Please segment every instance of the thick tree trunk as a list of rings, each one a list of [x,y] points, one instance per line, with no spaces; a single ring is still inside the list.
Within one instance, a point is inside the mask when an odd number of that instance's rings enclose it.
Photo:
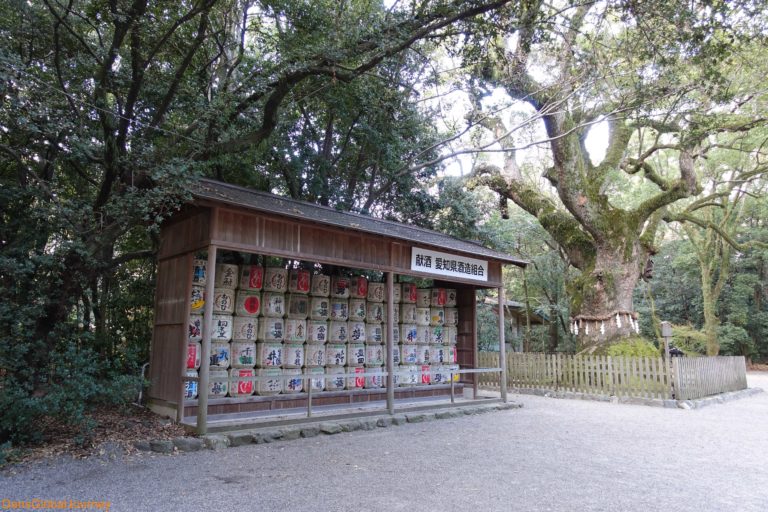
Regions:
[[[719,346],[717,334],[720,323],[716,310],[718,297],[715,297],[713,293],[712,281],[710,273],[706,270],[706,264],[702,261],[701,268],[702,291],[704,323],[704,331],[706,339],[706,351],[708,356],[716,356],[719,352]]]

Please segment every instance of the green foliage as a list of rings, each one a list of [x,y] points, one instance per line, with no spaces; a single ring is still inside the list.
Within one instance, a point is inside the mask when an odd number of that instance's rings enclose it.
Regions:
[[[645,357],[658,357],[660,354],[659,349],[649,340],[640,336],[626,338],[606,348],[605,355],[614,356]]]
[[[721,355],[742,355],[748,357],[754,357],[757,353],[757,349],[755,343],[746,330],[742,327],[730,324],[723,324],[718,329],[717,335]]]
[[[690,355],[701,355],[706,354],[707,339],[706,334],[690,325],[673,325],[673,335],[671,341],[671,345]]]

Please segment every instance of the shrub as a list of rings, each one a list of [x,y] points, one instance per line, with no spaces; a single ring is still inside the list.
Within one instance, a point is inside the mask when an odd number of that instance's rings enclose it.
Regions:
[[[659,349],[651,342],[645,338],[640,336],[631,337],[609,346],[606,351],[606,355],[613,356],[648,357],[658,357],[660,354]]]

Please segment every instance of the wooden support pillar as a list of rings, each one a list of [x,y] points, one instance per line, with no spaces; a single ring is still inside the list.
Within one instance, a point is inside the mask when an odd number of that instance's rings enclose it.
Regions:
[[[387,356],[386,361],[387,381],[387,407],[389,414],[394,414],[394,358],[393,354],[394,348],[394,280],[394,276],[393,272],[386,272],[386,279],[387,308],[386,319],[386,346]]]
[[[198,435],[203,435],[207,433],[208,392],[209,384],[209,376],[211,349],[211,343],[214,294],[214,282],[215,278],[217,247],[211,244],[208,248],[208,258],[206,272],[205,299],[202,336],[201,363],[199,372],[198,391],[198,403],[197,422],[196,426]]]
[[[499,313],[499,360],[501,372],[500,373],[500,383],[501,397],[503,402],[507,403],[507,372],[505,340],[505,318],[504,314],[505,304],[505,290],[503,284],[498,289]]]

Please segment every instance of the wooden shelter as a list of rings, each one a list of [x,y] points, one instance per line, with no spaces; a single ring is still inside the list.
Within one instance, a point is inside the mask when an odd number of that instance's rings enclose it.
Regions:
[[[376,400],[386,401],[387,410],[393,414],[396,399],[448,392],[448,385],[406,387],[394,385],[393,338],[393,288],[399,276],[433,279],[435,287],[455,288],[458,315],[456,351],[462,384],[477,385],[474,372],[477,368],[476,288],[496,288],[503,299],[502,266],[508,264],[524,267],[525,262],[474,243],[410,225],[349,213],[210,180],[202,179],[193,188],[193,199],[185,209],[163,224],[158,258],[155,323],[151,348],[148,402],[153,411],[182,420],[196,416],[198,430],[205,433],[209,414],[281,409],[306,406],[309,401],[318,405]],[[208,253],[208,277],[205,287],[206,298],[213,297],[217,257],[228,251],[309,262],[321,266],[345,267],[381,273],[386,283],[386,386],[379,390],[349,390],[342,392],[306,392],[288,395],[209,399],[207,395],[213,309],[212,300],[205,300],[198,399],[185,399],[185,381],[196,380],[185,378],[193,262],[198,254]],[[502,373],[501,383],[506,381],[503,367],[495,369]],[[499,341],[503,352],[504,338]]]

